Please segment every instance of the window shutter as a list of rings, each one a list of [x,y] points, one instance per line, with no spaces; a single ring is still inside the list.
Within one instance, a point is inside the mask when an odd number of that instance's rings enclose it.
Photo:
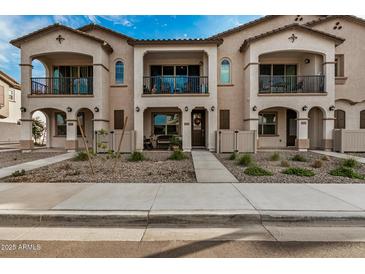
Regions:
[[[0,105],[1,107],[5,105],[5,100],[4,87],[2,86],[0,86]]]
[[[362,110],[360,113],[360,129],[365,129],[365,110]]]
[[[335,110],[335,119],[336,117],[335,124],[335,128],[338,129],[345,129],[345,111],[341,110]]]
[[[228,110],[220,110],[220,129],[230,129],[230,111]]]
[[[124,127],[124,110],[114,110],[114,129],[123,129]]]

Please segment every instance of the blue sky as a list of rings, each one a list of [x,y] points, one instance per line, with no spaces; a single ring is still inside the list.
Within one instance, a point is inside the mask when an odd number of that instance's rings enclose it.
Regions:
[[[18,65],[20,61],[19,49],[9,44],[9,41],[13,39],[56,22],[72,27],[76,28],[93,22],[123,33],[129,36],[148,39],[159,38],[203,38],[261,17],[259,15],[253,16],[185,16],[81,16],[57,16],[0,16],[0,70],[4,71],[16,79],[20,80],[20,70]],[[40,64],[34,64],[33,75],[38,76],[42,76],[43,72]]]

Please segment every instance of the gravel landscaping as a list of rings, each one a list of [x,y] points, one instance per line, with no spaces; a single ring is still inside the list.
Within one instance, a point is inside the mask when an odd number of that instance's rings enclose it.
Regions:
[[[237,164],[237,160],[230,160],[230,154],[216,154],[216,156],[230,171],[241,183],[319,183],[323,184],[336,183],[365,183],[365,180],[348,178],[344,177],[330,175],[329,172],[341,165],[342,159],[332,157],[328,157],[327,161],[321,161],[323,165],[319,168],[312,167],[313,163],[317,160],[321,159],[323,156],[319,154],[311,152],[283,151],[278,152],[280,156],[280,160],[276,161],[269,161],[274,152],[259,152],[255,154],[251,154],[252,158],[257,166],[265,169],[273,174],[273,176],[251,176],[244,173],[244,172],[247,167],[241,166]],[[315,175],[310,177],[283,174],[282,172],[288,167],[281,167],[281,160],[286,160],[290,167],[296,167],[309,169],[315,173]],[[291,158],[298,154],[306,158],[307,162],[292,161]],[[361,164],[354,170],[361,174],[365,174],[365,165]]]
[[[51,157],[65,153],[64,151],[54,150],[37,150],[35,151],[22,153],[21,151],[0,152],[0,168],[2,168],[19,164],[26,162],[42,159],[46,158]]]
[[[186,154],[187,158],[179,161],[167,160],[172,153],[168,151],[161,151],[157,152],[144,152],[145,160],[143,161],[131,162],[127,160],[130,155],[124,154],[119,159],[114,173],[111,171],[116,160],[111,158],[106,155],[100,155],[92,157],[92,162],[95,172],[95,176],[91,173],[88,161],[79,161],[69,160],[41,168],[26,172],[25,175],[14,177],[12,176],[1,180],[7,182],[74,182],[127,183],[192,183],[196,182],[192,160],[190,154]]]

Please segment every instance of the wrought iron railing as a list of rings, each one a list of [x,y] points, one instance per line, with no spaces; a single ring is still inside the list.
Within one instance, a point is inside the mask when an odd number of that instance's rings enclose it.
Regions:
[[[144,76],[143,79],[143,94],[208,94],[208,76]]]
[[[325,75],[305,76],[300,76],[298,75],[294,76],[274,75],[276,76],[268,75],[259,75],[259,94],[276,93],[325,93]]]
[[[43,78],[36,77],[38,78],[31,78],[31,94],[40,95],[88,95],[93,94],[93,77],[84,77],[80,78],[70,77],[41,77]]]

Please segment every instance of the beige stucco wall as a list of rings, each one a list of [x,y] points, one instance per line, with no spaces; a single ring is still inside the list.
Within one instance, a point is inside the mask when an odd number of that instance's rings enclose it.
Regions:
[[[9,117],[9,102],[8,98],[9,90],[9,85],[0,79],[0,85],[2,88],[3,89],[4,103],[1,107],[0,105],[0,121],[3,121],[3,119]]]

